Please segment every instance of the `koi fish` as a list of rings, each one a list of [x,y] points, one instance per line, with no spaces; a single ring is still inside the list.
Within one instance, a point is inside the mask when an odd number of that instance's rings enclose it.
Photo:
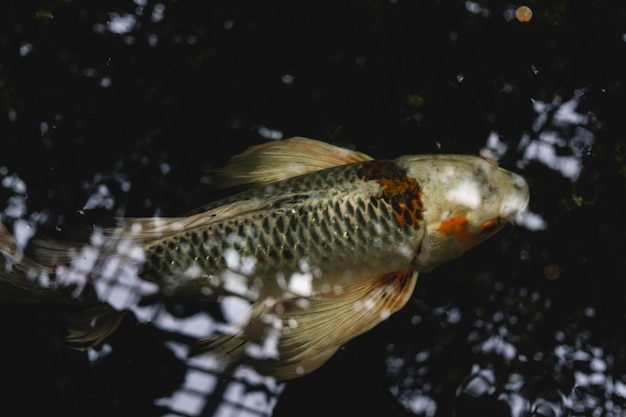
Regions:
[[[201,346],[221,358],[227,370],[244,363],[279,380],[295,378],[318,369],[344,344],[382,322],[405,305],[413,293],[419,273],[426,272],[457,257],[497,233],[527,207],[530,193],[525,179],[477,156],[462,155],[413,155],[378,161],[368,155],[310,139],[298,137],[255,146],[232,158],[227,165],[215,172],[216,181],[227,187],[242,187],[238,193],[211,203],[181,218],[122,218],[116,227],[95,230],[89,244],[33,239],[31,253],[27,257],[4,226],[0,230],[0,300],[27,301],[38,299],[89,305],[79,316],[68,319],[68,341],[86,347],[100,343],[116,329],[126,309],[114,308],[89,292],[100,280],[122,272],[134,275],[150,289],[145,292],[151,297],[180,297],[218,303],[234,296],[249,303],[248,312],[221,332],[200,341]]]

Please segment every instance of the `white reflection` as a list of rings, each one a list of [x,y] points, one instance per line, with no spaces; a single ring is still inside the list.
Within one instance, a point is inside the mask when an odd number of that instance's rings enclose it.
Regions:
[[[282,131],[273,129],[271,129],[265,126],[261,126],[260,128],[259,126],[258,132],[260,136],[266,139],[277,140],[283,139],[284,136]]]
[[[97,362],[103,358],[109,355],[113,350],[112,346],[108,343],[104,343],[97,349],[88,349],[87,353],[89,361],[93,363]]]
[[[626,398],[626,383],[623,382],[619,380],[618,380],[614,382],[615,393],[622,398]]]
[[[173,415],[198,416],[205,415],[205,410],[209,405],[211,401],[218,401],[217,411],[211,416],[248,415],[252,416],[271,415],[272,411],[276,404],[278,396],[284,388],[284,384],[277,383],[271,378],[261,376],[250,370],[242,370],[237,372],[237,377],[233,379],[223,379],[218,376],[221,365],[215,357],[209,354],[195,356],[191,356],[188,345],[169,341],[168,346],[187,366],[187,372],[184,382],[179,389],[169,396],[155,400],[155,404],[161,406],[169,408]],[[220,395],[219,399],[213,398],[216,391]],[[222,388],[217,387],[222,384]]]
[[[537,161],[542,163],[552,169],[559,172],[564,176],[569,178],[573,181],[577,180],[582,168],[580,161],[576,156],[565,156],[557,154],[557,146],[560,148],[564,147],[564,144],[560,144],[554,139],[560,139],[555,132],[544,132],[539,135],[538,140],[524,140],[527,144],[525,148],[524,161]]]
[[[288,285],[289,291],[296,295],[306,297],[311,296],[313,291],[313,287],[312,283],[313,277],[312,273],[293,273],[290,278]]]
[[[527,417],[530,407],[527,400],[519,393],[515,391],[508,391],[502,393],[498,395],[498,400],[506,403],[510,408],[511,413],[510,414],[511,417]]]
[[[12,218],[19,218],[26,214],[26,196],[20,195],[15,195],[8,198],[8,204],[4,211],[5,215]]]
[[[28,43],[24,43],[20,46],[19,50],[19,54],[23,57],[29,54],[33,49],[33,48],[32,44]]]
[[[435,416],[437,409],[437,404],[431,397],[424,395],[417,394],[413,396],[405,399],[402,402],[405,407],[412,412],[418,415],[423,415],[429,417]]]
[[[578,89],[570,100],[562,102],[559,96],[549,103],[539,100],[533,100],[533,109],[538,114],[533,124],[533,129],[537,137],[524,136],[520,142],[520,149],[524,149],[523,163],[534,161],[541,163],[554,170],[573,181],[577,180],[582,169],[582,159],[585,153],[590,151],[595,139],[594,134],[582,125],[588,124],[588,116],[584,114],[575,112],[583,95],[584,91]]]
[[[506,8],[503,12],[503,18],[508,22],[515,20],[515,12],[516,8],[508,7],[510,8]]]
[[[517,350],[515,346],[511,343],[506,340],[502,337],[497,335],[493,335],[483,342],[482,349],[484,353],[494,353],[502,356],[509,360],[514,359],[517,355]]]
[[[8,175],[8,171],[1,174],[7,175],[2,180],[0,184],[3,187],[10,190],[15,194],[10,196],[7,200],[7,205],[2,213],[0,213],[0,220],[5,216],[11,218],[16,219],[13,226],[13,237],[20,248],[24,248],[36,231],[34,225],[35,221],[45,219],[45,215],[38,213],[32,213],[30,221],[23,218],[27,213],[27,187],[25,182],[15,173]],[[4,172],[6,168],[2,167]]]
[[[211,316],[206,313],[198,313],[183,319],[175,317],[164,308],[159,308],[155,317],[151,320],[154,325],[163,330],[175,332],[195,339],[199,339],[215,332],[217,328],[215,321]],[[136,310],[140,310],[140,307],[136,307]]]
[[[24,194],[27,190],[26,183],[20,178],[16,174],[12,174],[4,177],[1,182],[2,186],[11,190],[16,193]]]
[[[547,228],[547,222],[539,215],[530,211],[531,210],[526,210],[521,213],[518,216],[515,220],[516,224],[525,228],[531,231],[538,231],[543,230]]]
[[[30,239],[34,236],[36,230],[32,223],[22,219],[18,219],[14,224],[14,229],[13,231],[15,240],[21,248],[25,247]]]
[[[588,340],[589,334],[584,332],[577,335],[572,344],[559,344],[554,349],[554,355],[558,360],[555,369],[567,369],[573,372],[575,383],[575,389],[565,395],[564,401],[572,412],[587,415],[619,415],[614,413],[620,411],[620,406],[614,403],[614,398],[626,398],[626,386],[623,382],[626,376],[612,366],[612,356],[605,353],[602,347],[589,344]],[[558,333],[554,339],[559,340]],[[610,414],[604,414],[607,410]]]
[[[238,320],[240,320],[249,309],[250,303],[242,298],[234,296],[227,296],[220,299],[220,307],[226,323],[234,323]]]
[[[466,1],[465,3],[465,7],[468,12],[478,15],[480,15],[483,17],[487,17],[490,15],[490,11],[479,3],[472,1]]]
[[[508,149],[508,145],[500,139],[499,135],[495,132],[491,132],[487,139],[486,148],[481,149],[481,156],[485,157],[488,159],[492,159],[497,161],[505,155]],[[484,154],[482,153],[487,151],[490,153]]]
[[[165,12],[165,5],[160,3],[159,3],[154,6],[151,16],[151,20],[154,22],[158,22],[162,20],[163,20]]]
[[[487,368],[481,368],[478,364],[473,364],[471,373],[459,389],[459,393],[464,393],[476,398],[486,395],[491,394],[495,391],[494,383],[496,379],[493,369]]]
[[[104,208],[110,210],[113,208],[115,202],[114,197],[107,186],[101,183],[97,188],[89,197],[85,204],[84,209],[88,210],[98,208]]]
[[[115,12],[111,12],[109,15],[109,21],[107,25],[108,30],[113,33],[118,34],[125,34],[133,30],[137,23],[137,19],[134,15],[125,13],[126,14],[119,14]]]
[[[595,140],[594,134],[584,126],[589,123],[589,116],[576,111],[584,94],[584,90],[576,90],[570,100],[563,102],[560,97],[556,97],[550,102],[539,100],[532,100],[533,109],[537,115],[532,126],[533,133],[523,135],[518,144],[518,150],[522,153],[522,157],[516,163],[521,170],[531,162],[537,162],[557,172],[574,182],[578,180],[583,168],[583,158],[591,149]],[[491,132],[484,147],[480,151],[480,155],[487,160],[499,161],[509,150],[509,146],[500,137],[497,132]],[[547,226],[547,222],[538,214],[532,212],[528,208],[515,219],[515,223],[532,231],[544,230]]]
[[[103,76],[105,77],[102,77],[99,84],[101,88],[106,88],[111,86],[112,82],[111,78],[107,76]]]

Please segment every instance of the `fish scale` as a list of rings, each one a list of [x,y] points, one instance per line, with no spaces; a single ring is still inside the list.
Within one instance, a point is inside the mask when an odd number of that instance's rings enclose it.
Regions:
[[[220,295],[235,295],[250,302],[248,311],[228,328],[199,341],[199,346],[212,352],[227,373],[243,363],[280,380],[298,377],[317,369],[345,343],[377,325],[404,306],[412,295],[419,275],[456,258],[501,230],[526,208],[530,196],[525,179],[478,157],[466,155],[405,155],[392,160],[376,160],[364,154],[306,138],[294,138],[257,145],[232,158],[228,164],[215,172],[216,182],[228,186],[251,186],[248,190],[217,201],[179,218],[121,218],[117,228],[96,229],[88,243],[35,239],[32,257],[26,256],[8,231],[0,223],[0,299],[27,302],[42,300],[63,305],[69,302],[84,306],[82,310],[62,317],[68,328],[67,342],[81,349],[102,343],[117,327],[125,313],[147,296],[151,300],[177,295],[185,299],[220,301]],[[77,298],[83,287],[91,289]],[[122,291],[110,291],[119,284]]]
[[[375,182],[367,184],[355,175],[363,163],[346,165],[283,181],[270,187],[243,192],[222,202],[222,204],[248,199],[258,199],[274,193],[287,196],[253,213],[246,213],[197,229],[182,232],[156,241],[146,247],[147,259],[142,278],[159,283],[173,283],[171,290],[179,294],[207,294],[211,296],[223,294],[222,281],[208,279],[228,271],[236,272],[248,279],[247,285],[260,278],[268,291],[276,289],[276,278],[302,271],[302,260],[308,262],[308,270],[316,270],[323,279],[317,281],[320,288],[331,279],[336,286],[335,274],[329,273],[340,265],[342,269],[354,269],[357,264],[366,264],[375,271],[382,262],[398,262],[408,265],[410,260],[396,254],[394,248],[403,245],[415,248],[420,233],[407,227],[395,227],[389,223],[394,221],[389,204],[372,199],[381,189]],[[242,264],[249,256],[255,261],[254,273],[241,272]],[[236,253],[241,261],[229,266],[226,258],[227,253]],[[376,254],[371,254],[371,239],[377,240],[380,251]],[[203,286],[204,292],[198,293],[198,286]],[[362,279],[367,279],[371,273],[367,273]]]
[[[321,170],[316,172],[291,178],[261,187],[256,187],[202,206],[199,210],[209,210],[227,204],[243,200],[262,200],[272,196],[281,195],[291,195],[295,198],[303,198],[307,197],[314,198],[316,193],[321,193],[329,197],[334,195],[343,196],[345,192],[349,192],[354,189],[354,183],[363,183],[355,174],[358,169],[364,163],[354,163],[352,164],[339,166]],[[285,200],[289,200],[286,196]]]

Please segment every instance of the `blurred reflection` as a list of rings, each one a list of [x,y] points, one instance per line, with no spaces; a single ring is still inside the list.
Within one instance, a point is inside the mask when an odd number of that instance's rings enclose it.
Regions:
[[[499,415],[522,417],[531,415],[551,417],[574,415],[596,415],[621,416],[626,410],[626,374],[623,370],[623,363],[617,365],[614,353],[606,353],[603,347],[591,343],[593,323],[589,322],[580,326],[583,330],[572,332],[557,332],[545,346],[553,345],[553,350],[528,356],[525,340],[533,331],[519,328],[519,324],[531,325],[520,309],[516,313],[515,303],[524,304],[518,297],[530,298],[521,291],[516,299],[505,297],[507,312],[495,310],[492,316],[474,321],[474,330],[470,332],[465,343],[461,341],[448,348],[449,352],[443,353],[435,346],[412,353],[409,346],[391,346],[387,366],[392,383],[390,390],[406,408],[416,415],[433,416],[440,412],[446,416],[449,411],[449,396],[435,387],[444,385],[441,380],[447,372],[451,378],[458,371],[457,366],[466,368],[465,364],[452,359],[450,351],[474,361],[457,388],[454,412],[456,416],[470,416],[501,403],[503,408]],[[464,325],[460,325],[453,333],[462,334]],[[588,319],[594,315],[590,310]]]
[[[118,311],[131,310],[138,321],[150,323],[173,337],[167,345],[187,367],[185,383],[171,395],[157,400],[157,404],[170,409],[173,415],[195,416],[206,415],[269,415],[284,385],[248,369],[240,369],[230,378],[222,377],[223,365],[218,357],[208,354],[197,356],[193,347],[197,340],[215,333],[240,317],[248,307],[247,301],[230,302],[234,297],[223,298],[221,315],[225,322],[203,310],[184,318],[176,316],[161,303],[142,303],[143,299],[159,292],[158,284],[138,278],[146,260],[144,250],[130,240],[118,239],[113,249],[108,247],[102,230],[96,229],[90,237],[90,244],[80,248],[68,263],[55,269],[55,285],[74,288],[74,296],[81,295],[87,284],[92,284],[98,299]],[[450,305],[432,306],[425,314],[441,320],[448,332],[466,333],[465,345],[472,364],[466,364],[456,390],[457,415],[463,415],[463,404],[487,401],[502,404],[514,416],[562,416],[569,410],[582,413],[602,407],[621,410],[614,397],[620,398],[626,390],[624,382],[611,376],[610,366],[601,348],[589,346],[585,341],[585,334],[552,334],[557,343],[553,353],[555,360],[552,364],[555,374],[572,374],[576,389],[570,392],[561,390],[565,387],[557,382],[537,388],[538,382],[533,378],[534,362],[545,361],[546,352],[531,355],[518,347],[533,327],[527,311],[517,310],[523,303],[537,307],[541,297],[521,291],[512,297],[498,294],[498,299],[503,299],[502,310],[474,313],[476,320],[466,316],[460,308]],[[575,182],[580,174],[584,154],[593,146],[594,136],[585,126],[587,117],[575,111],[583,92],[578,90],[572,99],[564,102],[557,98],[549,103],[536,100],[533,104],[537,117],[533,126],[534,134],[523,136],[517,148],[520,152],[519,167],[538,162]],[[443,351],[438,340],[413,352],[413,346],[388,346],[387,371],[391,381],[390,390],[407,409],[416,415],[436,416],[448,397],[438,388],[436,375],[447,371],[441,366],[452,353]],[[37,223],[42,221],[43,215],[35,212],[26,221],[26,184],[16,175],[5,172],[1,185],[12,192],[2,217],[11,221],[16,240],[23,248],[34,234]],[[107,186],[96,181],[85,205],[86,209],[100,208],[110,211],[115,207],[115,196]],[[488,140],[482,154],[497,161],[515,150],[494,132]],[[311,293],[311,276],[308,266],[285,283],[289,291]],[[517,218],[517,223],[531,231],[544,229],[546,225],[539,215],[527,211]],[[227,266],[235,273],[256,268],[254,264],[246,266],[245,259],[238,257]],[[110,353],[112,346],[106,343],[97,349],[90,349],[89,354],[94,360]],[[135,23],[121,18],[115,20],[115,29],[122,33]],[[278,139],[282,134],[263,127],[261,133],[270,139]],[[467,188],[454,198],[474,202]],[[122,177],[115,177],[121,190],[129,190],[130,184]],[[94,282],[91,272],[97,268],[99,277]],[[233,294],[245,294],[235,288],[229,288]],[[101,253],[118,254],[101,259]],[[244,284],[245,293],[252,289]],[[571,343],[561,343],[569,337]]]
[[[137,22],[135,15],[129,14],[120,14],[112,12],[109,17],[110,19],[108,23],[108,30],[113,33],[118,34],[124,34],[132,31]]]
[[[533,125],[534,135],[526,135],[521,139],[519,147],[525,151],[521,162],[525,165],[531,162],[538,162],[574,181],[578,180],[582,167],[582,159],[590,150],[595,139],[594,134],[586,127],[589,116],[575,112],[584,94],[584,90],[576,90],[570,100],[563,102],[561,98],[557,96],[550,103],[539,100],[533,100],[533,108],[537,115]]]
[[[522,177],[480,158],[467,155],[410,155],[378,161],[364,154],[306,138],[293,138],[259,145],[235,157],[217,173],[234,186],[257,185],[181,217],[116,218],[114,226],[71,231],[77,238],[37,238],[25,252],[4,227],[0,232],[3,267],[0,282],[6,290],[0,295],[30,302],[43,301],[77,309],[59,314],[69,333],[65,340],[76,347],[92,349],[89,357],[98,358],[112,351],[108,344],[95,353],[92,348],[105,342],[116,330],[129,310],[137,317],[179,337],[194,337],[208,353],[201,359],[192,358],[192,351],[183,343],[170,343],[171,350],[192,369],[183,388],[158,404],[194,416],[206,407],[200,396],[190,397],[190,390],[206,391],[218,382],[212,375],[225,375],[238,382],[225,388],[224,395],[246,386],[239,408],[252,401],[262,411],[256,391],[262,385],[269,405],[281,387],[275,382],[299,377],[318,369],[344,344],[376,326],[403,307],[412,295],[418,274],[447,263],[497,233],[528,205],[528,186]],[[220,303],[222,310],[217,318],[201,312],[179,321],[160,305],[178,297],[184,302]],[[96,185],[85,206],[112,211],[116,200],[106,185]],[[25,195],[24,183],[7,176],[6,187]],[[123,177],[113,178],[124,191],[131,187]],[[447,314],[451,323],[458,322],[458,314]]]
[[[550,326],[551,299],[538,292],[530,292],[524,288],[511,288],[507,291],[500,283],[493,288],[494,293],[484,296],[489,300],[499,300],[481,307],[470,307],[462,310],[453,305],[423,306],[419,314],[437,323],[442,328],[426,342],[414,342],[418,346],[409,344],[390,344],[387,362],[387,370],[391,383],[390,390],[409,411],[418,416],[450,415],[460,416],[495,415],[519,417],[533,416],[554,417],[575,415],[586,416],[622,416],[626,411],[626,375],[622,353],[626,347],[621,339],[602,342],[594,336],[595,312],[590,307],[566,329]],[[517,163],[520,168],[539,163],[576,183],[581,173],[585,157],[590,153],[595,139],[587,116],[576,111],[584,92],[577,89],[570,100],[564,101],[557,97],[550,102],[535,100],[532,104],[537,116],[533,125],[533,133],[524,135],[519,142]],[[502,142],[497,134],[493,132],[482,152],[485,157],[498,160],[515,151],[515,147]],[[544,229],[547,225],[539,215],[526,211],[517,220],[517,224],[531,231]],[[557,280],[561,272],[559,266],[549,263],[542,272],[549,280]],[[421,317],[412,331],[421,338],[428,337],[429,328]],[[454,406],[449,404],[451,393],[440,390],[452,381],[458,381]],[[465,334],[463,341],[453,339]]]
[[[99,268],[98,280],[93,280],[90,276],[102,250],[103,240],[102,231],[97,229],[90,235],[90,244],[84,246],[72,258],[68,265],[57,268],[54,283],[47,281],[44,276],[39,277],[38,285],[45,287],[73,288],[73,297],[81,297],[90,283],[100,299],[118,311],[131,310],[139,323],[149,323],[172,337],[165,345],[185,364],[187,370],[184,383],[171,395],[156,400],[156,405],[168,410],[170,416],[271,416],[272,410],[283,387],[271,378],[261,376],[250,369],[240,370],[231,377],[223,376],[220,359],[209,353],[197,355],[197,340],[217,332],[219,324],[216,318],[203,311],[184,318],[173,315],[167,307],[161,303],[143,304],[141,300],[157,291],[155,284],[140,279],[138,272],[144,262],[142,252],[121,242],[117,251],[122,257],[108,257]],[[8,172],[5,167],[0,167],[2,188],[10,192],[5,209],[0,214],[1,222],[12,224],[12,232],[20,247],[26,247],[29,241],[36,233],[37,226],[48,221],[45,215],[35,212],[27,216],[27,184],[16,174]],[[115,195],[104,185],[98,185],[88,198],[84,209],[113,209]],[[88,349],[87,354],[90,360],[95,363],[112,354],[114,347],[106,342],[96,347]],[[242,306],[228,300],[222,304],[225,310],[222,314],[231,320],[241,314]],[[123,178],[116,178],[122,185],[127,183]]]

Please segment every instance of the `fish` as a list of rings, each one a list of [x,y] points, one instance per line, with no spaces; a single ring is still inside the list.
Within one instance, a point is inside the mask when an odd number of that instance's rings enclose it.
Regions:
[[[130,308],[102,300],[98,286],[120,273],[133,282],[139,299],[160,300],[174,297],[211,303],[241,300],[246,310],[216,333],[198,341],[199,350],[217,355],[225,373],[242,366],[284,382],[320,369],[344,344],[373,328],[404,307],[414,294],[418,276],[454,259],[498,233],[528,207],[529,186],[523,177],[479,156],[456,154],[426,154],[401,156],[394,159],[375,159],[369,155],[314,139],[295,137],[256,145],[235,156],[213,173],[216,185],[234,192],[180,217],[118,218],[114,226],[93,228],[83,233],[85,239],[68,241],[39,237],[32,239],[27,251],[20,247],[6,227],[0,225],[0,301],[27,302],[45,301],[72,307],[65,316],[68,345],[84,349],[98,345],[113,333]]]

